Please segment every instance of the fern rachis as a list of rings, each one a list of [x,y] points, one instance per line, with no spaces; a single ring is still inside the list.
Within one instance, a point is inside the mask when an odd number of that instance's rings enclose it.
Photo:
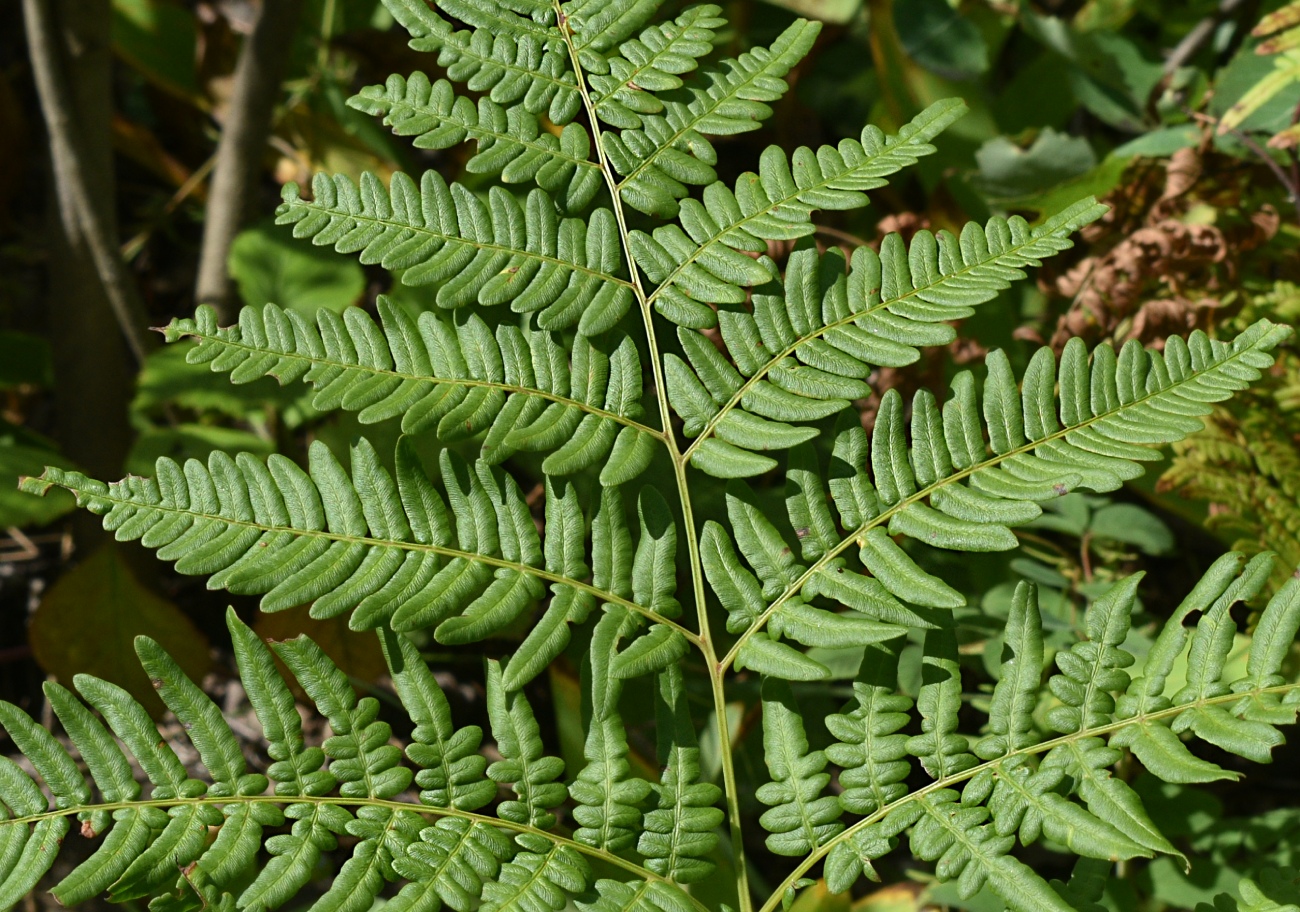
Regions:
[[[1069,909],[1068,899],[1010,853],[1043,837],[1083,857],[1113,860],[1176,852],[1111,768],[1126,750],[1167,781],[1205,781],[1232,775],[1188,750],[1194,738],[1263,761],[1300,704],[1280,668],[1300,622],[1300,582],[1285,584],[1261,614],[1245,677],[1224,680],[1233,605],[1257,595],[1270,560],[1220,559],[1166,625],[1140,670],[1124,647],[1139,586],[1133,576],[1092,603],[1084,640],[1059,654],[1044,686],[1042,620],[1032,585],[1016,591],[983,737],[960,729],[961,671],[954,611],[966,601],[913,544],[969,553],[1009,550],[1044,502],[1073,490],[1113,491],[1268,366],[1287,329],[1261,322],[1227,343],[1196,333],[1156,351],[1069,343],[1059,359],[1039,350],[1019,379],[1004,353],[990,354],[985,379],[959,373],[949,393],[885,394],[870,437],[849,405],[870,391],[877,367],[905,365],[956,335],[952,325],[1069,243],[1068,235],[1101,211],[1087,199],[1036,226],[1003,218],[840,255],[799,240],[785,264],[766,257],[767,241],[807,238],[814,210],[857,208],[963,111],[959,102],[936,103],[891,137],[872,127],[833,148],[765,151],[756,173],[722,184],[708,138],[757,127],[817,32],[801,20],[768,47],[711,63],[718,8],[700,5],[658,25],[654,0],[440,0],[386,0],[417,49],[436,53],[446,78],[396,77],[353,101],[429,148],[478,142],[469,170],[501,180],[480,194],[431,172],[418,180],[317,176],[311,200],[288,186],[278,219],[298,236],[391,269],[404,284],[430,287],[429,307],[415,317],[393,301],[308,318],[268,303],[223,329],[206,308],[165,331],[197,342],[189,357],[241,383],[267,376],[312,386],[317,409],[354,411],[361,423],[399,422],[403,435],[390,460],[362,438],[344,461],[317,442],[304,469],[286,458],[215,453],[207,462],[159,460],[155,477],[108,484],[53,468],[27,489],[68,488],[116,534],[273,611],[301,604],[379,636],[400,703],[416,727],[403,755],[386,723],[315,644],[303,637],[273,647],[332,731],[322,746],[306,744],[291,694],[266,645],[230,613],[235,659],[273,763],[251,774],[222,715],[151,640],[137,648],[164,701],[184,724],[212,781],[190,780],[139,705],[113,684],[80,677],[74,693],[51,683],[47,696],[86,772],[59,741],[6,704],[0,720],[51,795],[12,762],[0,763],[0,908],[33,888],[74,815],[104,846],[54,890],[61,899],[154,897],[159,909],[272,908],[289,901],[345,836],[347,859],[317,905],[324,912],[367,908],[382,894],[400,910],[473,909],[704,910],[693,890],[732,852],[740,912],[773,912],[817,869],[833,890],[847,890],[901,839],[967,895],[987,883],[1013,910]],[[409,633],[455,647],[509,635],[519,643],[486,669],[487,726],[459,725]],[[584,761],[575,771],[545,752],[527,686],[565,651],[582,662]],[[728,705],[738,675],[759,676],[768,782],[752,781],[734,760]],[[799,710],[798,690],[830,677],[816,650],[846,645],[864,650],[850,704],[822,721]],[[754,896],[748,882],[740,792],[748,787],[763,805],[768,848],[795,866],[770,896]],[[639,776],[624,717],[629,685],[652,685],[662,774]],[[914,701],[899,690],[898,653],[904,636],[920,637],[922,680]],[[699,493],[725,478],[721,511],[706,516]],[[1198,666],[1179,690],[1166,684],[1180,655]],[[700,731],[696,697],[710,702],[717,731]],[[784,481],[784,515],[762,483],[774,473]],[[701,756],[706,735],[721,767],[713,784]],[[146,798],[115,735],[151,781]],[[824,725],[833,742],[812,751],[808,732]],[[931,781],[909,791],[913,768]]]

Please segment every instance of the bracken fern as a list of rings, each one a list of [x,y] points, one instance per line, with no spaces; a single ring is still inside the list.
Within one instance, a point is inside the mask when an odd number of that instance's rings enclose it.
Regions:
[[[358,698],[346,676],[306,637],[272,647],[332,734],[311,746],[271,649],[229,612],[240,679],[265,733],[266,775],[252,772],[222,713],[151,639],[137,641],[140,661],[195,746],[207,779],[192,779],[142,707],[117,686],[88,676],[45,690],[65,740],[3,703],[0,721],[40,779],[0,760],[0,910],[19,902],[49,868],[73,817],[100,847],[52,889],[59,902],[145,899],[159,912],[278,908],[307,886],[325,852],[347,857],[313,910],[363,912],[382,894],[392,910],[678,912],[708,908],[692,891],[728,853],[735,860],[734,908],[772,912],[819,872],[833,892],[848,890],[901,840],[967,897],[987,884],[1013,910],[1093,909],[1107,862],[1178,852],[1114,768],[1127,754],[1170,783],[1235,778],[1188,748],[1196,740],[1263,762],[1300,706],[1300,690],[1280,675],[1300,623],[1300,580],[1286,582],[1259,616],[1244,677],[1225,679],[1235,605],[1259,594],[1273,557],[1223,556],[1188,595],[1140,663],[1126,647],[1140,576],[1124,578],[1088,608],[1083,639],[1058,654],[1049,678],[1035,587],[1017,588],[1003,634],[1000,673],[976,733],[964,705],[955,610],[966,602],[923,551],[1005,552],[1044,502],[1075,490],[1114,491],[1267,367],[1288,329],[1260,321],[1231,341],[1170,338],[1162,351],[1068,343],[1059,359],[1040,349],[1019,378],[1003,352],[989,354],[982,379],[960,372],[946,395],[885,393],[870,435],[850,404],[872,393],[877,368],[904,366],[955,337],[954,323],[992,300],[1103,210],[1087,199],[1036,225],[1004,217],[845,253],[813,246],[813,211],[861,207],[888,176],[933,151],[930,140],[964,111],[959,101],[938,102],[890,137],[873,127],[831,148],[764,151],[757,172],[720,182],[710,137],[756,130],[818,32],[806,20],[733,60],[712,61],[720,8],[702,4],[655,24],[658,0],[439,0],[385,0],[444,76],[395,76],[352,100],[426,149],[478,143],[467,169],[492,184],[483,192],[440,178],[317,176],[309,198],[290,184],[277,218],[297,236],[391,269],[402,284],[429,288],[423,313],[380,297],[376,315],[249,308],[224,329],[207,308],[166,328],[168,340],[196,339],[189,358],[242,383],[268,376],[312,385],[316,409],[353,411],[360,423],[399,422],[403,435],[390,459],[360,438],[345,463],[318,441],[304,469],[287,458],[216,453],[206,462],[159,459],[155,476],[108,484],[53,468],[26,489],[67,488],[114,533],[273,612],[301,604],[378,636],[413,737],[402,755],[374,697]],[[761,680],[762,747],[771,781],[754,784],[768,850],[791,859],[790,874],[766,897],[751,890],[728,700],[735,679]],[[518,644],[485,672],[492,763],[479,726],[458,724],[412,636],[456,647],[506,635]],[[527,686],[567,650],[582,658],[584,762],[573,777],[545,748]],[[823,647],[856,647],[863,657],[848,706],[822,719],[798,708],[807,683],[830,678]],[[638,776],[620,697],[637,680],[653,695],[659,781]],[[1068,884],[1051,884],[1012,853],[1041,839],[1084,858]],[[924,645],[918,693],[899,688],[899,653],[907,636]],[[717,731],[698,729],[689,694],[702,683]],[[716,784],[701,757],[703,740],[720,759]],[[769,257],[770,241],[795,241],[783,263]]]

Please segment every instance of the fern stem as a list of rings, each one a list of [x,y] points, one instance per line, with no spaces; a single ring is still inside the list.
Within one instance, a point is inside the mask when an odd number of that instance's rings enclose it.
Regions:
[[[726,713],[726,698],[724,688],[725,666],[719,663],[710,632],[702,566],[686,469],[689,456],[679,449],[672,427],[661,355],[656,336],[651,298],[646,292],[629,243],[629,232],[620,194],[621,186],[604,150],[600,123],[564,13],[558,0],[553,0],[560,32],[565,42],[592,133],[592,141],[609,192],[634,293],[641,311],[656,398],[659,405],[663,433],[660,438],[668,449],[683,514],[683,526],[687,544],[699,633],[692,641],[703,653],[710,680],[718,731],[720,756],[736,872],[739,912],[753,912],[753,900],[749,888],[738,793]]]
[[[650,426],[599,407],[539,389],[492,381],[461,378],[446,378],[406,373],[393,369],[383,369],[291,352],[277,352],[276,356],[286,361],[296,361],[348,371],[360,371],[376,376],[385,376],[404,381],[431,381],[435,383],[470,388],[486,388],[543,399],[630,427],[659,439],[663,439],[664,433]],[[210,342],[226,348],[248,352],[254,355],[265,355],[266,349],[196,331],[185,331],[181,336],[204,342]]]
[[[600,168],[611,197],[611,203],[618,227],[621,247],[629,270],[630,281],[616,280],[631,287],[641,309],[656,396],[659,404],[663,432],[662,437],[675,464],[681,459],[671,429],[671,416],[666,395],[662,367],[648,297],[642,284],[638,268],[631,254],[627,224],[612,167],[608,161],[602,142],[602,130],[584,75],[566,18],[559,2],[555,0],[554,5],[560,30],[569,53],[577,84],[592,133],[592,143],[598,157]]]
[[[1172,383],[1132,401],[1094,416],[1083,422],[1057,431],[1001,454],[996,454],[989,458],[924,487],[885,510],[852,532],[819,558],[760,614],[752,625],[739,637],[718,666],[720,671],[724,671],[732,665],[741,649],[755,633],[761,630],[772,615],[788,602],[812,577],[870,530],[887,524],[893,516],[912,504],[920,501],[946,486],[960,481],[983,469],[995,466],[1008,459],[1021,455],[1125,411],[1134,409],[1176,387],[1179,383]],[[1251,349],[1242,349],[1214,366],[1219,367],[1232,361]],[[1188,376],[1187,381],[1195,379],[1199,374]]]
[[[1224,703],[1231,703],[1266,694],[1282,694],[1300,691],[1300,682],[1296,682],[1199,699],[1155,711],[1142,713],[1089,729],[1084,729],[1011,751],[1001,756],[931,783],[913,791],[856,822],[814,850],[785,879],[758,912],[774,912],[785,892],[837,845],[906,804],[919,800],[932,793],[967,781],[986,770],[996,772],[1001,765],[1014,758],[1042,754],[1056,747],[1113,733],[1128,727],[1178,716],[1187,711]]]

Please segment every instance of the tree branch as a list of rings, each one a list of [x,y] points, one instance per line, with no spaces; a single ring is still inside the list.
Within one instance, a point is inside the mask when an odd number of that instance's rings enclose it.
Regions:
[[[141,362],[156,344],[146,330],[148,323],[146,310],[118,252],[111,211],[112,199],[93,192],[87,178],[87,152],[74,114],[76,108],[68,82],[55,5],[47,0],[23,0],[25,29],[36,87],[49,137],[54,180],[61,204],[70,210],[80,230],[80,237],[90,254],[101,285],[118,324],[137,361]]]
[[[301,0],[263,0],[261,11],[242,48],[236,66],[230,106],[218,145],[196,283],[196,301],[214,305],[223,324],[232,318],[233,287],[228,270],[229,251],[258,178],[258,167],[267,141],[283,63],[297,23]]]

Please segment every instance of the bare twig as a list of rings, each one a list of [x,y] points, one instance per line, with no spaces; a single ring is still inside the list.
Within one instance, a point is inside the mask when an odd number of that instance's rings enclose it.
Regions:
[[[26,37],[38,94],[49,137],[54,179],[59,197],[73,212],[108,302],[135,358],[141,362],[155,343],[146,330],[149,322],[143,304],[118,252],[111,216],[111,199],[96,198],[86,178],[86,151],[74,113],[76,109],[66,77],[64,58],[54,4],[44,0],[23,0]]]
[[[1179,43],[1170,53],[1165,62],[1163,69],[1164,75],[1169,75],[1182,66],[1212,39],[1220,24],[1232,15],[1244,4],[1246,0],[1222,0],[1215,12],[1202,19]]]
[[[188,176],[164,206],[158,216],[135,236],[123,244],[121,251],[123,258],[128,262],[132,261],[139,253],[157,227],[197,190],[208,177],[215,163],[215,155],[212,155]]]
[[[1270,169],[1287,192],[1288,200],[1296,211],[1297,223],[1300,224],[1300,185],[1288,171],[1283,168],[1263,146],[1245,132],[1237,128],[1232,128],[1226,132],[1237,138],[1259,158],[1262,163]],[[1189,111],[1194,118],[1201,122],[1217,126],[1220,121],[1207,115]]]
[[[246,204],[257,181],[259,163],[267,142],[283,63],[297,22],[301,0],[263,0],[261,12],[243,45],[235,69],[232,96],[217,150],[196,285],[196,301],[213,305],[223,319],[230,319],[233,290],[227,267],[230,247],[242,221]]]

